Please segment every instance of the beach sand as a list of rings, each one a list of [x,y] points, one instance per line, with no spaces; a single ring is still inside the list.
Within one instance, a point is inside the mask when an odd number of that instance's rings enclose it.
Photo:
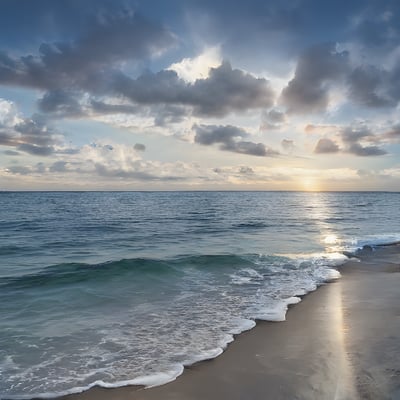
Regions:
[[[326,285],[304,297],[302,302],[289,309],[286,322],[276,323],[260,321],[254,329],[239,335],[222,355],[213,360],[202,362],[185,369],[184,373],[173,382],[162,386],[148,389],[133,386],[114,389],[94,388],[81,394],[66,396],[62,400],[137,400],[248,399],[252,400],[261,399],[284,400],[305,399],[360,400],[400,399],[400,244],[389,246],[382,246],[373,251],[367,248],[358,253],[359,261],[349,261],[341,268],[342,278]]]

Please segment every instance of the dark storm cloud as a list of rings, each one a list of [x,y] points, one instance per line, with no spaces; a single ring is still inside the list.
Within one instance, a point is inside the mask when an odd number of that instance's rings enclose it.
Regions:
[[[327,138],[323,138],[318,141],[318,142],[314,150],[314,153],[321,154],[337,153],[340,149],[338,145],[332,140]]]
[[[257,78],[252,75],[231,67],[230,63],[224,62],[220,67],[210,69],[210,73],[208,78],[196,80],[193,84],[187,83],[178,77],[176,71],[166,70],[155,73],[148,72],[136,79],[132,79],[125,75],[121,74],[117,77],[114,86],[115,94],[121,94],[135,103],[144,104],[172,104],[193,107],[195,115],[223,116],[235,111],[244,111],[256,108],[269,108],[273,103],[274,95],[268,81],[263,78]]]
[[[63,88],[88,88],[94,90],[100,85],[100,77],[105,80],[104,69],[109,69],[123,61],[134,60],[139,61],[147,58],[172,46],[175,42],[175,38],[172,33],[162,26],[151,22],[130,10],[123,10],[110,13],[99,13],[89,21],[86,31],[75,41],[69,42],[42,43],[39,49],[39,56],[29,55],[14,59],[3,52],[0,56],[0,83],[52,90]],[[58,96],[54,100],[58,101]]]
[[[224,126],[208,125],[196,125],[192,127],[196,133],[194,140],[197,143],[204,145],[220,144],[219,148],[224,151],[228,151],[237,153],[263,157],[268,156],[274,156],[279,154],[278,152],[268,148],[263,143],[257,143],[242,140],[250,135],[245,130],[231,125]]]
[[[298,60],[294,78],[290,81],[288,85],[282,92],[281,98],[283,103],[288,109],[289,112],[296,113],[305,113],[323,111],[327,108],[329,101],[329,85],[333,82],[337,81],[343,78],[348,69],[348,52],[338,52],[334,43],[327,43],[314,46],[303,53]]]

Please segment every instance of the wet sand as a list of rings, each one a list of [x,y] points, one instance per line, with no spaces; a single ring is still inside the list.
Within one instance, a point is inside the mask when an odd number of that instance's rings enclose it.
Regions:
[[[362,400],[400,399],[400,245],[383,246],[374,251],[367,248],[358,254],[359,261],[350,261],[341,268],[342,279],[325,285],[304,297],[303,301],[289,310],[286,323],[259,322],[254,329],[238,336],[223,354],[216,359],[199,363],[190,367],[175,381],[163,386],[147,389],[132,386],[115,389],[94,388],[84,393],[62,397],[63,400],[193,400],[201,399],[214,400],[258,399],[285,400],[305,399]]]

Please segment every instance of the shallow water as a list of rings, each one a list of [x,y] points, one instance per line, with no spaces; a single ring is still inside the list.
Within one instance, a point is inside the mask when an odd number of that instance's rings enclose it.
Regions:
[[[339,275],[333,268],[344,261],[343,250],[351,251],[365,244],[387,243],[400,239],[400,224],[396,216],[400,207],[400,193],[304,193],[282,192],[228,192],[42,193],[0,193],[0,395],[10,397],[31,397],[39,394],[50,395],[78,391],[94,385],[117,386],[129,383],[155,385],[167,382],[181,373],[184,365],[220,354],[236,333],[253,327],[255,318],[284,321],[287,305],[299,301],[298,296]]]

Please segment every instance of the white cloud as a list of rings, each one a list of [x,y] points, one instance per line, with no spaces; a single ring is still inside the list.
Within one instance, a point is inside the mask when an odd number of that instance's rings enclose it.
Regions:
[[[193,58],[184,58],[179,62],[171,64],[167,69],[172,70],[176,72],[180,78],[188,82],[194,82],[198,79],[204,79],[208,77],[210,68],[215,68],[221,65],[222,59],[219,47],[211,47],[206,49],[199,55]]]
[[[18,113],[17,109],[14,103],[10,101],[0,98],[0,126],[12,127],[23,121],[19,116]]]

